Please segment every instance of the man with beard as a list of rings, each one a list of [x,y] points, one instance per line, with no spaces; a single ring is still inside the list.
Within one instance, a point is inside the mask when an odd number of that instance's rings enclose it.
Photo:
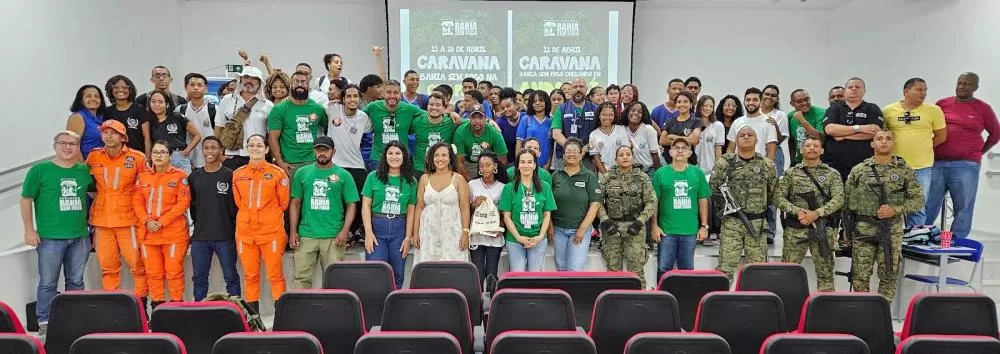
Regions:
[[[401,102],[400,82],[390,79],[383,87],[383,99],[370,103],[362,109],[371,118],[374,136],[371,154],[369,160],[377,164],[382,155],[386,144],[392,141],[407,142],[408,136],[412,131],[412,123],[420,117],[426,117],[427,113],[423,111],[418,107],[408,103]]]
[[[866,159],[873,156],[874,152],[871,142],[876,132],[883,129],[884,121],[882,110],[875,104],[864,101],[865,90],[865,83],[861,78],[853,77],[846,82],[845,101],[838,101],[827,110],[823,123],[826,137],[823,161],[838,171],[843,179],[847,178],[852,168]]]
[[[597,105],[592,102],[585,100],[587,92],[587,86],[583,78],[572,79],[571,90],[566,94],[571,94],[572,99],[564,103],[556,109],[552,117],[552,137],[557,144],[555,157],[550,165],[553,170],[562,170],[563,147],[568,137],[575,137],[587,144],[591,133],[599,124],[596,115]],[[594,170],[594,163],[590,156],[585,156],[582,161],[583,165],[589,169]]]
[[[203,138],[214,135],[214,131],[217,107],[211,103],[205,101],[205,95],[207,88],[207,80],[204,75],[197,73],[190,73],[185,76],[184,81],[188,102],[177,107],[174,111],[186,117],[189,121],[193,123]],[[189,156],[191,162],[192,168],[200,168],[204,166],[205,162],[201,151],[202,147],[199,143]]]
[[[797,89],[791,93],[790,102],[794,110],[787,114],[787,118],[789,126],[789,151],[791,159],[791,166],[795,166],[802,161],[801,151],[802,146],[806,139],[811,137],[822,139],[823,132],[823,118],[825,115],[826,109],[813,105],[808,91],[801,89]]]
[[[402,99],[406,102],[417,106],[427,111],[428,102],[429,98],[428,95],[422,94],[418,92],[420,81],[419,74],[413,70],[408,70],[404,75],[403,82],[405,86],[405,91],[403,94]]]
[[[315,163],[303,167],[296,172],[291,185],[290,224],[289,244],[294,250],[294,287],[302,289],[311,289],[318,258],[323,271],[330,264],[344,260],[350,239],[349,230],[357,208],[356,203],[360,200],[357,188],[350,173],[343,168],[333,163],[333,157],[336,153],[335,144],[332,138],[325,136],[319,136],[314,143]]]
[[[754,131],[757,139],[755,151],[774,163],[777,144],[777,131],[773,125],[767,122],[768,116],[761,113],[760,108],[762,92],[759,88],[751,87],[745,91],[744,102],[746,114],[742,117],[738,118],[732,123],[727,140],[734,143],[737,139],[737,132],[744,126],[750,126]],[[730,143],[728,152],[732,153],[736,151],[736,144]]]
[[[427,115],[416,119],[413,123],[413,129],[416,141],[413,165],[416,172],[416,176],[418,180],[425,170],[425,158],[429,147],[439,142],[444,142],[451,143],[457,126],[455,119],[459,116],[455,113],[446,111],[444,106],[445,100],[443,95],[438,92],[433,92],[428,101],[427,110]]]
[[[371,120],[365,112],[359,109],[361,100],[360,90],[357,85],[350,84],[342,92],[341,104],[329,105],[327,110],[331,123],[328,129],[328,134],[333,140],[338,149],[332,160],[334,164],[343,168],[350,174],[356,186],[363,186],[368,173],[361,149],[363,137],[371,133],[373,128]],[[357,212],[352,222],[352,232],[360,233],[363,228],[360,212]]]
[[[325,129],[328,123],[328,117],[324,107],[309,98],[309,79],[307,73],[297,72],[291,76],[291,97],[273,107],[268,115],[267,124],[269,143],[276,165],[280,167],[287,172],[289,176],[293,176],[296,169],[311,163],[313,158],[311,153],[313,141],[320,135],[320,129]]]
[[[223,158],[221,141],[217,137],[209,136],[202,140],[201,149],[205,163],[204,167],[194,170],[189,177],[191,196],[191,215],[194,222],[194,228],[191,238],[191,259],[193,271],[193,295],[195,301],[201,301],[207,296],[209,287],[208,279],[212,263],[213,254],[218,257],[226,284],[227,294],[237,296],[241,295],[240,277],[236,267],[237,259],[235,240],[235,231],[237,210],[232,191],[233,170],[223,165]]]
[[[453,140],[457,150],[456,157],[464,163],[459,165],[459,171],[468,180],[474,179],[478,174],[478,160],[483,151],[490,150],[497,154],[502,163],[507,163],[507,149],[502,136],[496,128],[486,123],[486,116],[483,105],[475,104],[470,107],[470,120],[457,128]]]
[[[261,96],[261,88],[264,79],[261,72],[257,67],[247,66],[242,71],[237,92],[222,98],[218,108],[218,117],[215,122],[215,130],[214,135],[220,138],[220,143],[225,150],[223,164],[233,170],[246,165],[249,161],[248,153],[244,147],[244,142],[251,136],[257,134],[264,135],[267,131],[267,115],[272,111],[274,104]]]
[[[170,71],[164,66],[156,66],[152,69],[150,81],[154,86],[154,89],[149,92],[160,90],[168,93],[172,102],[170,106],[175,107],[187,102],[187,100],[183,97],[170,92],[169,88],[172,81],[172,77]],[[144,93],[136,97],[135,102],[145,107],[148,106],[148,101],[149,93]]]

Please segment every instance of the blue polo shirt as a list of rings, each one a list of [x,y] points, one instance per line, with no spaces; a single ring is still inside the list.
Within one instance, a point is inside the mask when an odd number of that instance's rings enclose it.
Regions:
[[[539,165],[543,165],[547,163],[551,155],[552,142],[551,127],[552,120],[550,116],[546,116],[540,123],[535,116],[530,116],[526,114],[522,114],[517,130],[516,139],[523,141],[533,137],[539,141],[541,148],[540,150]]]

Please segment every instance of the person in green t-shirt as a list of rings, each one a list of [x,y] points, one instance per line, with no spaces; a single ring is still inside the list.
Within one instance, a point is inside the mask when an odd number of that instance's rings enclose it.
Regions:
[[[321,136],[314,141],[315,163],[298,168],[293,179],[290,192],[292,200],[289,210],[290,226],[289,244],[294,250],[294,283],[296,288],[311,289],[318,257],[323,271],[330,264],[344,260],[348,245],[350,224],[344,220],[353,220],[359,198],[356,186],[350,173],[342,167],[333,164],[332,159],[336,152],[334,140],[327,136]]]
[[[393,270],[397,289],[402,288],[405,268],[405,258],[408,254],[414,225],[413,212],[416,202],[417,182],[414,177],[412,159],[404,145],[398,140],[387,143],[376,170],[369,173],[362,190],[362,217],[365,233],[366,260],[384,261],[389,263]]]
[[[457,156],[463,163],[459,166],[460,172],[467,180],[471,180],[474,176],[478,175],[478,157],[484,150],[491,150],[497,154],[502,162],[506,164],[508,150],[500,132],[486,122],[486,116],[482,105],[475,104],[468,108],[470,120],[457,128],[453,137],[453,141],[457,149]]]
[[[55,153],[54,160],[31,166],[22,185],[20,208],[24,229],[24,243],[37,249],[39,284],[37,288],[37,300],[36,315],[43,335],[47,328],[51,302],[57,293],[60,270],[64,270],[66,291],[84,290],[84,273],[91,248],[87,228],[87,192],[94,182],[87,165],[78,162],[80,151],[80,136],[70,130],[55,135],[53,146]]]
[[[789,128],[789,153],[791,157],[791,162],[790,166],[794,166],[801,162],[802,158],[800,151],[803,143],[808,137],[814,137],[822,139],[824,128],[823,122],[825,117],[826,109],[812,105],[809,93],[803,89],[797,89],[791,93],[791,104],[796,110],[787,113]]]
[[[658,255],[658,279],[674,268],[686,270],[694,269],[694,254],[697,240],[704,240],[708,235],[708,199],[711,193],[706,177],[701,169],[688,163],[693,148],[689,142],[683,139],[675,139],[671,145],[669,152],[673,162],[657,170],[652,177],[652,183],[658,202],[654,219],[652,236],[654,241],[660,243]]]
[[[362,109],[370,117],[373,127],[373,139],[370,157],[371,161],[379,161],[388,142],[395,141],[408,142],[408,136],[413,132],[413,123],[422,117],[426,117],[427,113],[417,106],[401,101],[400,83],[395,80],[390,80],[383,85],[383,99],[369,103]],[[416,154],[417,157],[423,154]]]
[[[445,97],[438,92],[434,92],[429,97],[427,103],[427,115],[419,117],[413,122],[413,128],[415,139],[414,164],[417,180],[424,173],[429,147],[439,142],[451,143],[457,126],[455,123],[455,119],[461,120],[457,113],[445,111]]]
[[[292,81],[290,97],[274,106],[267,117],[268,144],[271,149],[277,165],[288,172],[289,176],[294,176],[294,170],[313,161],[312,145],[314,141],[320,134],[320,129],[325,129],[328,123],[328,117],[325,108],[309,98],[309,78],[305,74],[297,73],[291,76]]]
[[[523,149],[527,149],[535,152],[536,156],[540,156],[540,145],[537,138],[530,137],[523,141]],[[536,171],[541,181],[552,185],[553,181],[552,174],[541,166],[537,166]],[[514,165],[508,167],[507,172],[507,176],[515,176]]]
[[[560,271],[585,271],[588,252],[593,229],[593,221],[597,216],[602,198],[602,193],[597,175],[590,170],[582,167],[581,162],[584,155],[583,142],[575,137],[566,138],[564,149],[564,167],[552,175],[552,189],[554,198],[559,208],[552,213],[556,268]]]
[[[518,174],[512,177],[510,182],[504,186],[498,207],[503,214],[503,218],[506,228],[505,239],[510,265],[510,271],[542,271],[548,239],[543,231],[549,229],[552,212],[556,207],[550,184],[540,181],[537,172],[537,157],[531,150],[523,150],[517,154]]]

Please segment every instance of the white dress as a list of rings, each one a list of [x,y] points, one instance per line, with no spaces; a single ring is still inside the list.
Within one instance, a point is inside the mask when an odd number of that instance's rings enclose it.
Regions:
[[[436,191],[430,183],[424,189],[424,196],[425,205],[421,214],[419,233],[420,239],[420,252],[417,262],[430,261],[469,261],[468,248],[463,249],[459,248],[462,232],[461,212],[459,205],[459,195],[455,185],[455,174],[453,174],[452,181],[441,191]]]

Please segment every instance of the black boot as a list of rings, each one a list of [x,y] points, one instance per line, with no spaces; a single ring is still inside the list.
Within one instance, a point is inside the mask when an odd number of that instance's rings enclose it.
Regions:
[[[162,301],[152,301],[150,307],[151,307],[151,311],[155,311],[156,308],[160,305],[166,302]]]
[[[254,312],[252,313],[259,315],[260,313],[259,304],[260,303],[256,301],[254,302],[248,302],[248,304],[249,308]]]

